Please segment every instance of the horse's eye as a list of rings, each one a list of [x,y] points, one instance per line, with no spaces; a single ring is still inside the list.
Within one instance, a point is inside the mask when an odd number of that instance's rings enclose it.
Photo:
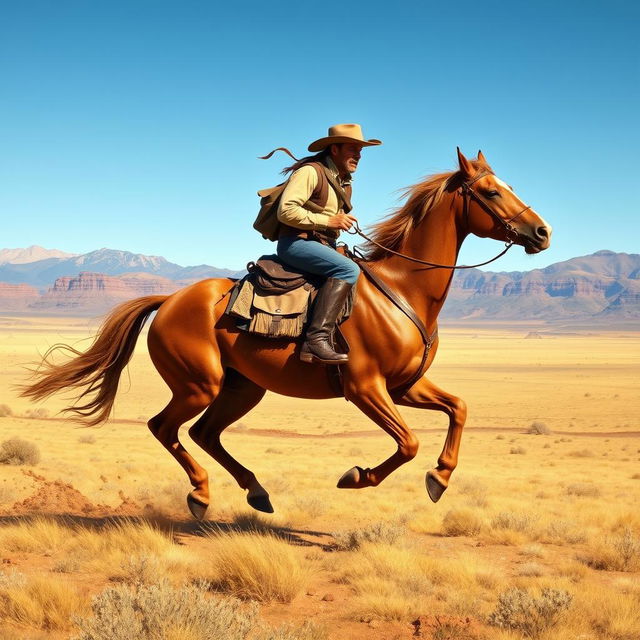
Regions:
[[[487,190],[483,193],[489,198],[494,198],[499,196],[500,195],[498,191],[496,190]]]

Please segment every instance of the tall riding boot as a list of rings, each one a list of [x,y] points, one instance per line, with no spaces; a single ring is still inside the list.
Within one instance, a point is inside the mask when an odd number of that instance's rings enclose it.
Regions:
[[[331,346],[331,338],[336,325],[337,318],[345,303],[353,285],[343,280],[332,278],[328,278],[318,293],[314,305],[313,316],[306,332],[306,339],[301,348],[300,359],[306,362],[318,362],[324,364],[343,364],[347,362],[349,357],[345,354],[336,352]]]

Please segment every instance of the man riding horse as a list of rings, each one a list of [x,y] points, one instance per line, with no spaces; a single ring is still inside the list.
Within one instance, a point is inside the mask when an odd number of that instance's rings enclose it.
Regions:
[[[279,204],[277,215],[281,225],[277,248],[278,257],[284,262],[303,271],[328,278],[316,297],[313,315],[306,332],[306,338],[299,355],[303,361],[327,364],[344,364],[348,359],[348,355],[334,351],[331,339],[337,318],[358,278],[360,270],[354,262],[336,251],[336,242],[341,230],[349,230],[357,219],[350,213],[351,177],[357,168],[363,147],[381,145],[381,141],[375,139],[365,140],[359,124],[342,124],[330,127],[327,136],[310,143],[308,150],[316,153],[285,169],[285,173],[291,173]],[[331,187],[327,190],[326,201],[319,212],[311,212],[308,204],[318,186],[319,173],[313,166],[314,162],[321,164],[327,173]]]

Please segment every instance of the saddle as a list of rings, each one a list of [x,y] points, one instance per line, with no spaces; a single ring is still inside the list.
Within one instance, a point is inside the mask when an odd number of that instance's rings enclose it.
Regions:
[[[235,319],[236,325],[241,330],[267,337],[278,338],[296,338],[303,334],[317,290],[321,287],[325,279],[296,269],[282,262],[276,254],[261,256],[258,260],[247,265],[247,275],[235,284],[231,292],[225,313]],[[347,319],[351,312],[355,296],[351,294],[338,319],[339,323]]]

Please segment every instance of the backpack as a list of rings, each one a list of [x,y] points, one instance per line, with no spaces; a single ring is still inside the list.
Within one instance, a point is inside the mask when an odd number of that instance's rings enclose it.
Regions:
[[[260,232],[263,238],[273,241],[277,241],[283,224],[277,219],[277,213],[281,198],[288,182],[288,180],[276,186],[258,191],[260,199],[260,209],[252,227]],[[323,211],[327,203],[329,184],[334,188],[339,201],[347,212],[352,209],[348,194],[339,186],[333,178],[329,178],[325,166],[318,162],[310,162],[309,165],[315,168],[318,178],[318,182],[308,201],[302,206],[313,213],[318,213]]]

